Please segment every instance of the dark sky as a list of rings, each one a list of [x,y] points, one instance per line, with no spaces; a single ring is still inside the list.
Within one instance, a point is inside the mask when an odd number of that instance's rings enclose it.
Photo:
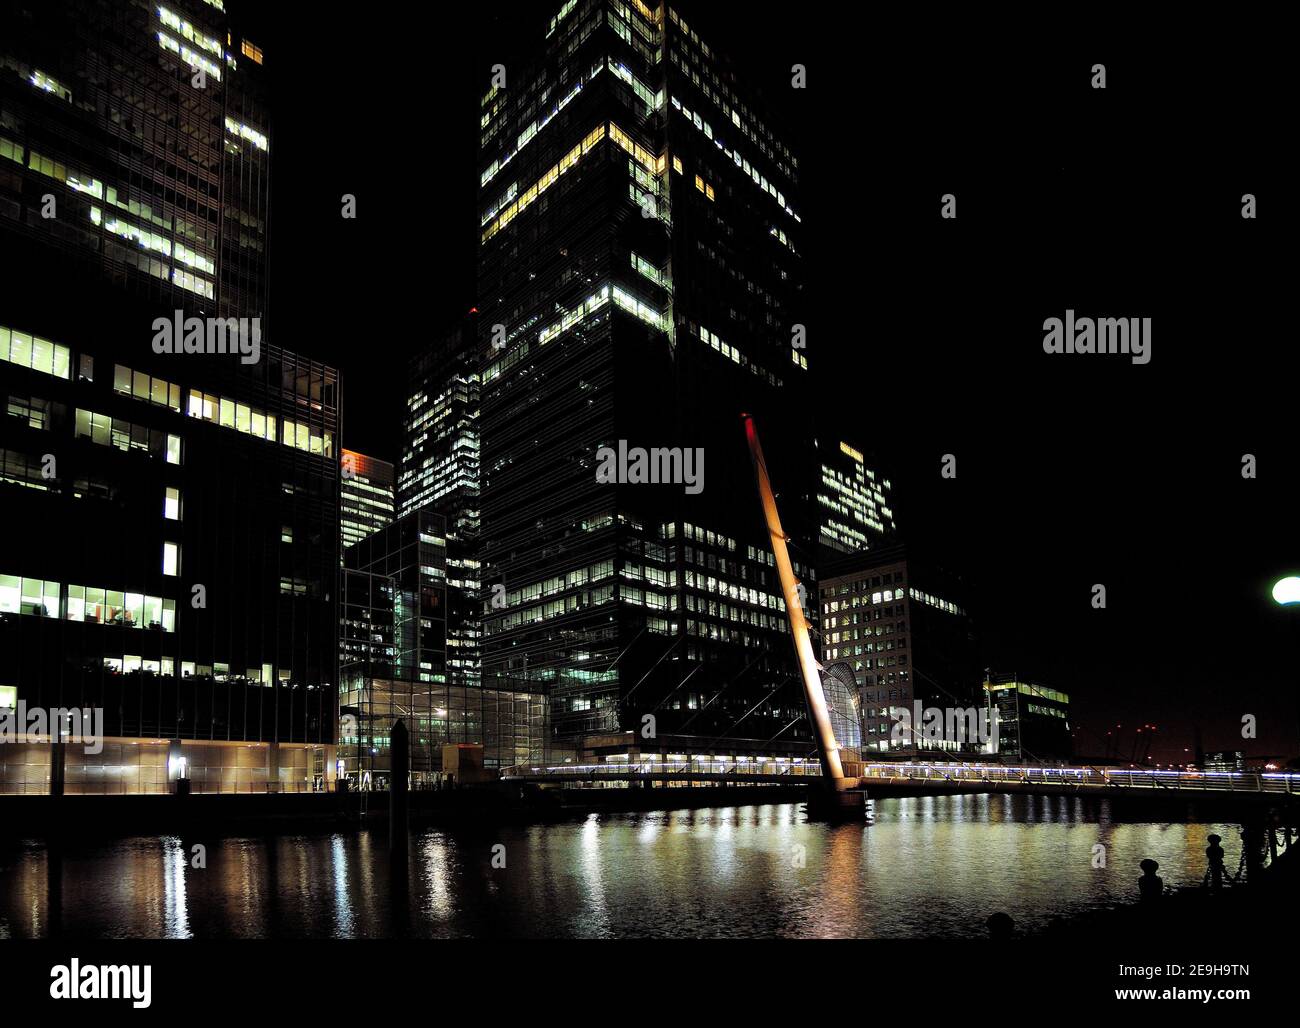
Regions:
[[[1294,336],[1281,308],[1294,234],[1294,161],[1281,155],[1282,58],[1276,42],[1181,25],[1150,35],[1129,22],[1022,25],[979,18],[893,23],[863,7],[825,2],[778,8],[712,1],[692,19],[703,37],[767,87],[802,164],[802,214],[810,296],[809,347],[825,434],[854,438],[894,480],[900,524],[911,541],[966,576],[991,667],[1037,676],[1074,696],[1080,749],[1097,753],[1105,726],[1123,723],[1126,752],[1136,723],[1158,724],[1157,759],[1177,759],[1199,726],[1206,747],[1296,753],[1300,622],[1267,598],[1274,577],[1300,569],[1297,543]],[[556,4],[410,5],[313,25],[289,5],[252,4],[248,34],[264,46],[274,90],[271,331],[277,344],[335,363],[344,373],[344,444],[390,460],[397,456],[405,354],[443,332],[474,304],[478,103],[495,62],[507,64],[543,31]],[[1041,322],[1069,308],[1082,315],[1153,318],[1152,363],[1137,367],[1121,356],[1046,356]],[[1260,219],[1239,218],[1243,192],[1258,194]],[[358,195],[358,220],[338,217],[341,193]],[[957,221],[938,218],[940,195],[958,195]],[[789,89],[789,67],[808,65],[809,89]],[[1242,715],[1258,716],[1259,741],[1240,739]],[[1259,479],[1241,479],[1241,454],[1258,455]],[[1093,63],[1107,64],[1107,89],[1089,87]],[[1090,608],[1092,584],[1107,585],[1107,609]],[[957,480],[940,478],[940,459],[957,456]]]

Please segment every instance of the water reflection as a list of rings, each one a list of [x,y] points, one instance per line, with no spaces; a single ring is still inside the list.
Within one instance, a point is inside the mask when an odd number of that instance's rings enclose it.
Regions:
[[[1203,873],[1205,838],[1212,830],[1224,837],[1229,868],[1235,867],[1240,845],[1235,826],[1195,821],[1159,824],[1117,821],[1107,802],[1075,797],[920,796],[877,802],[874,825],[809,825],[796,804],[588,817],[560,825],[422,831],[413,833],[405,853],[390,855],[386,831],[221,839],[135,838],[54,848],[31,842],[0,844],[0,938],[69,936],[74,938],[435,937],[895,937],[983,935],[987,914],[1004,909],[1023,927],[1040,927],[1054,916],[1102,903],[1133,900],[1140,859],[1154,857],[1169,885],[1196,884]],[[194,867],[195,845],[206,847],[206,866]],[[493,866],[494,847],[504,847],[505,867]]]

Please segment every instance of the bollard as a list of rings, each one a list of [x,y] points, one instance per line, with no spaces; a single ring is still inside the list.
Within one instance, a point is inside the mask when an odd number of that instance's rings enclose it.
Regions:
[[[391,735],[391,767],[389,779],[389,812],[390,848],[404,852],[407,844],[407,828],[409,769],[410,765],[408,733],[403,721],[397,720],[393,727]]]

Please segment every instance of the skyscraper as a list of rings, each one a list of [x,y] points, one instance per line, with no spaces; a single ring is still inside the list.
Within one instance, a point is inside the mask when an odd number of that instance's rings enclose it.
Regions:
[[[417,353],[411,363],[398,496],[403,516],[424,508],[438,512],[446,521],[447,555],[447,673],[453,684],[477,684],[480,680],[480,440],[479,436],[480,384],[475,315],[471,314],[452,332],[428,349]]]
[[[323,788],[331,777],[336,723],[339,380],[335,370],[273,346],[265,329],[270,117],[260,92],[261,50],[236,35],[218,1],[182,0],[156,5],[61,2],[4,4],[0,21],[0,373],[10,413],[0,425],[7,541],[0,573],[0,679],[29,705],[101,708],[109,743],[95,761],[68,753],[67,788],[153,792],[182,772],[199,789]],[[62,751],[39,745],[15,756],[42,785]]]
[[[395,516],[395,477],[393,464],[344,448],[342,455],[340,516],[341,544],[344,550],[361,540],[391,524]]]
[[[828,559],[866,549],[895,533],[897,529],[890,499],[892,489],[891,482],[866,465],[863,453],[846,442],[819,446],[820,482],[817,493],[819,520],[819,542],[822,555]]]
[[[797,667],[758,501],[740,414],[756,416],[798,565],[812,595],[813,483],[797,197],[798,165],[754,88],[670,6],[608,0],[572,0],[558,7],[532,64],[508,69],[482,99],[480,292],[482,373],[483,585],[502,601],[484,606],[483,674],[527,679],[549,687],[554,728],[561,737],[644,728],[711,738],[744,736],[759,745],[807,740]],[[605,455],[639,448],[698,458],[704,481],[646,484],[636,473],[598,474]]]
[[[263,54],[256,44],[238,37],[219,0],[180,0],[159,4],[59,0],[53,3],[8,3],[0,13],[0,175],[0,216],[6,229],[62,250],[71,261],[97,267],[109,281],[128,285],[165,307],[196,306],[208,315],[265,316],[271,127],[262,72]]]

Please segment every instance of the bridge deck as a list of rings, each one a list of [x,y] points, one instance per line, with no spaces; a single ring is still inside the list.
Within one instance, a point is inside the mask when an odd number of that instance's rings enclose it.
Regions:
[[[1300,796],[1300,775],[1277,772],[1200,772],[1084,767],[1040,767],[970,764],[868,764],[857,784],[866,791],[887,786],[891,791],[912,789],[960,792],[1008,791],[1042,793],[1081,793],[1185,796],[1237,794],[1259,796]],[[821,781],[821,770],[816,762],[742,761],[652,761],[516,767],[503,771],[503,778],[536,783],[581,785],[618,782],[778,784],[805,787]]]

